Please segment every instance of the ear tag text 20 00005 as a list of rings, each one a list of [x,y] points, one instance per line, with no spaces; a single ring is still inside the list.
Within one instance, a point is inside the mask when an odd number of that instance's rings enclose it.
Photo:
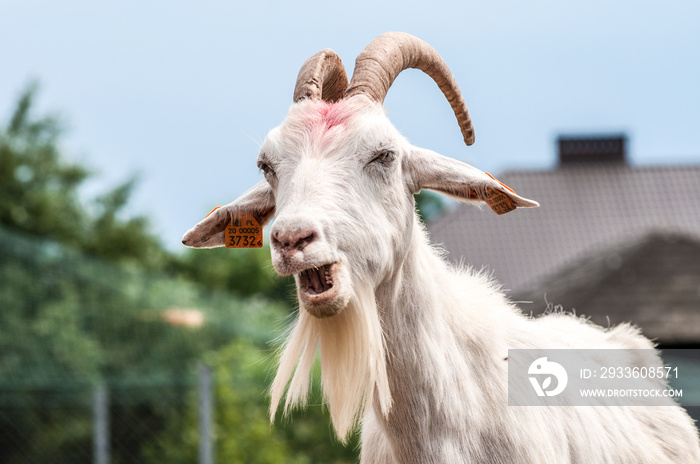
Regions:
[[[230,223],[225,227],[225,246],[228,248],[259,248],[263,246],[263,240],[262,229],[257,220],[252,214],[240,214],[232,218]],[[208,217],[222,207],[217,207],[209,213],[206,217]]]
[[[225,246],[228,248],[260,248],[263,244],[262,228],[256,219],[252,214],[245,214],[233,217],[231,222],[227,226],[225,230]]]

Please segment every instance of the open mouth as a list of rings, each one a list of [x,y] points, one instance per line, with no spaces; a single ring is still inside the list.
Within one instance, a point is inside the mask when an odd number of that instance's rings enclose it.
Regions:
[[[311,297],[323,295],[330,292],[334,289],[334,285],[335,269],[336,263],[332,263],[304,270],[299,273],[299,288],[306,294]]]
[[[338,260],[337,262],[312,267],[299,272],[296,276],[300,306],[313,316],[319,318],[331,317],[341,311],[347,306],[349,297],[342,283],[347,280],[347,268]]]

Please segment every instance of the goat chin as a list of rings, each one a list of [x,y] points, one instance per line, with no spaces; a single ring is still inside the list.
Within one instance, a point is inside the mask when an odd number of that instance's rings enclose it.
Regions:
[[[307,310],[300,310],[296,321],[292,326],[281,356],[276,376],[271,389],[271,418],[275,416],[280,401],[288,384],[284,409],[287,414],[296,405],[305,406],[308,396],[311,370],[317,350],[320,346],[323,391],[337,436],[344,442],[373,399],[375,393],[383,414],[387,415],[392,403],[385,361],[385,348],[373,287],[356,279],[346,306],[332,317],[317,317]]]

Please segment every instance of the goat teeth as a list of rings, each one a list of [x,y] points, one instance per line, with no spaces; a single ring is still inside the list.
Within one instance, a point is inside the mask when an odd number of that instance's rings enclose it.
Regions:
[[[327,264],[321,266],[309,268],[298,273],[300,287],[308,294],[313,295],[319,295],[326,292],[334,287],[334,282],[331,271],[333,264]]]

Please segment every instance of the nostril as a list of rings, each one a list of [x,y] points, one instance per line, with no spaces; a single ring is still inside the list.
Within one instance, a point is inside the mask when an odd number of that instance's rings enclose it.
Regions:
[[[304,247],[311,243],[315,238],[316,234],[312,231],[311,233],[304,237],[300,239],[295,243],[295,247],[299,251],[303,251]]]
[[[273,246],[277,247],[281,246],[281,243],[277,237],[278,235],[278,233],[273,233],[275,234],[271,234],[271,242]]]
[[[315,228],[309,227],[303,227],[294,226],[287,228],[283,228],[271,231],[270,237],[271,245],[280,252],[286,255],[298,251],[300,252],[317,238],[318,234]]]

